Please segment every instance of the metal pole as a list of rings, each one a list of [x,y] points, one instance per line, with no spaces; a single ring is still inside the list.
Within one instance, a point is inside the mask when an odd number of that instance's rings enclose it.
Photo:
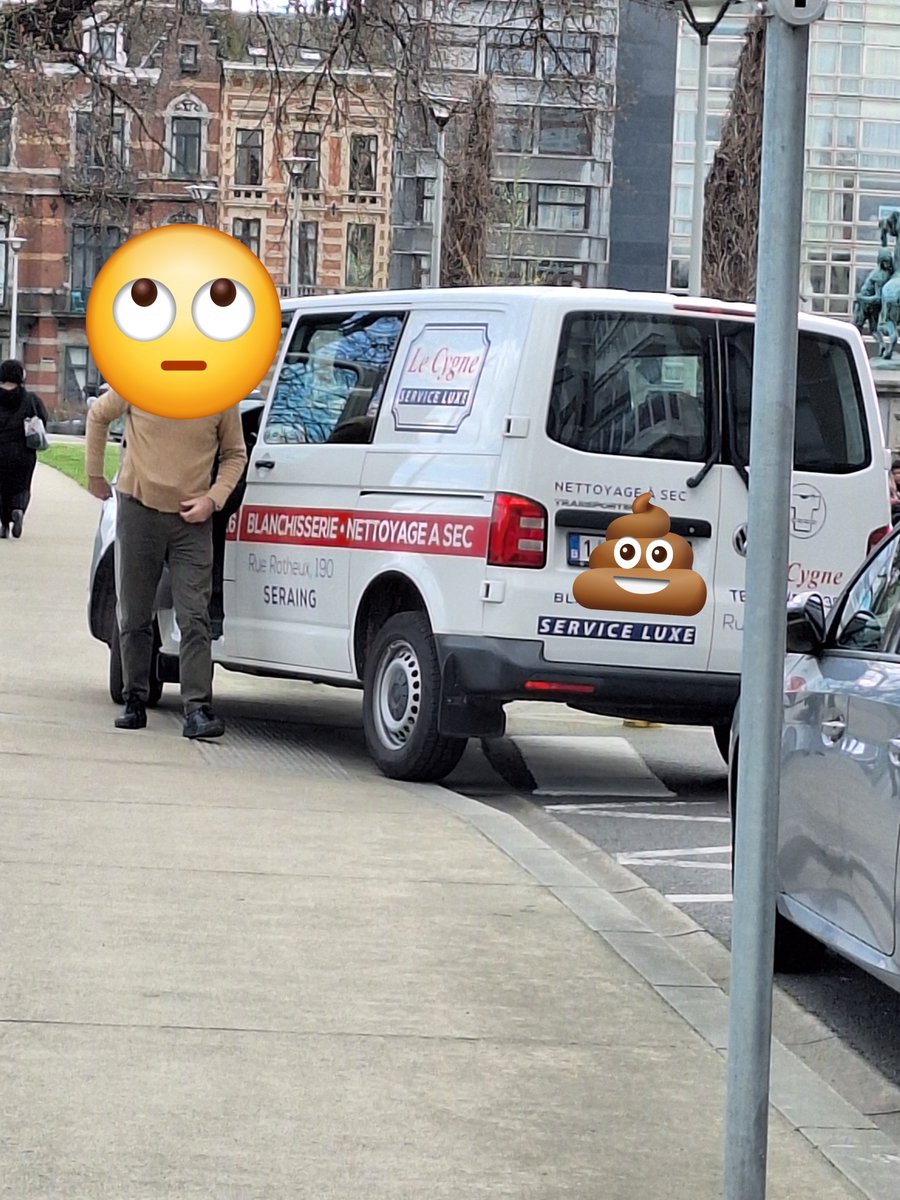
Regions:
[[[691,257],[690,263],[689,292],[692,296],[702,296],[703,237],[704,221],[706,169],[706,132],[708,109],[709,47],[707,33],[701,33],[698,86],[698,103],[696,115],[694,180],[692,208]]]
[[[13,262],[12,267],[12,288],[10,318],[10,336],[9,359],[17,359],[18,336],[18,251],[12,249]]]
[[[753,371],[745,609],[741,694],[741,726],[737,796],[725,1144],[724,1200],[765,1200],[771,1043],[775,899],[790,504],[794,438],[809,26],[792,26],[774,16],[767,25],[755,347]]]
[[[433,203],[433,222],[431,272],[431,287],[441,287],[442,235],[444,208],[445,129],[443,125],[439,125],[437,139],[437,168],[435,182],[435,191]]]
[[[290,277],[290,291],[292,296],[297,296],[299,292],[299,265],[300,251],[299,228],[299,205],[300,189],[298,176],[292,175],[293,190],[292,201],[291,248]]]

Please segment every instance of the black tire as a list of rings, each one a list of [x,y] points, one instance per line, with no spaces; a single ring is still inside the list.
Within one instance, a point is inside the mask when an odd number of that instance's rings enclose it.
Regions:
[[[114,621],[109,662],[109,691],[112,701],[119,706],[124,703],[124,683],[118,625]],[[146,706],[151,709],[159,704],[163,690],[163,682],[159,679],[157,670],[160,641],[158,629],[154,625],[154,644],[150,675],[150,688]]]
[[[713,732],[718,750],[723,760],[727,765],[729,758],[729,748],[731,728],[731,723],[727,724],[721,724],[713,726]]]
[[[819,967],[825,955],[824,945],[776,911],[774,950],[774,972],[785,974],[802,974],[812,972]]]
[[[439,733],[440,671],[435,645],[427,618],[420,612],[403,612],[390,618],[376,634],[367,652],[364,674],[363,720],[366,743],[373,761],[386,777],[411,782],[434,782],[442,779],[454,769],[465,750],[467,739],[447,737]]]

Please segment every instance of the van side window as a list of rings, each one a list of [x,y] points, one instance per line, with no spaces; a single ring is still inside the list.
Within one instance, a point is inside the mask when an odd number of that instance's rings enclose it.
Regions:
[[[404,314],[359,312],[328,314],[302,319],[297,323],[280,372],[264,430],[263,441],[269,444],[367,443],[371,440],[385,383],[404,322]]]
[[[701,462],[709,455],[713,428],[712,377],[713,322],[653,315],[588,312],[570,314],[564,319],[546,426],[549,439],[585,452]]]
[[[846,474],[869,466],[871,455],[860,382],[849,346],[840,339],[803,331],[799,333],[795,429],[794,466],[796,470],[830,474]],[[732,452],[740,465],[746,466],[749,460],[754,328],[749,325],[723,327],[727,419],[730,423]]]

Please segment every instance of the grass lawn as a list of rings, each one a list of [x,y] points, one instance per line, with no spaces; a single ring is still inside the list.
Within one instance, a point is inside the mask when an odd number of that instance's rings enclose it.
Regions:
[[[83,445],[69,444],[54,444],[37,456],[39,461],[60,471],[83,487],[87,487],[87,479],[85,471],[85,450]],[[119,466],[119,444],[106,446],[105,461],[105,472],[107,479],[111,480]]]

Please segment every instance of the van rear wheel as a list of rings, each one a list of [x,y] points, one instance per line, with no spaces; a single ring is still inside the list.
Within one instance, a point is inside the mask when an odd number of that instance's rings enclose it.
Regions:
[[[447,737],[439,733],[440,669],[435,644],[427,618],[421,612],[404,612],[391,617],[378,632],[367,652],[364,679],[363,713],[365,738],[370,755],[382,773],[391,778],[413,782],[432,782],[442,779],[454,769],[464,752],[467,739]]]

